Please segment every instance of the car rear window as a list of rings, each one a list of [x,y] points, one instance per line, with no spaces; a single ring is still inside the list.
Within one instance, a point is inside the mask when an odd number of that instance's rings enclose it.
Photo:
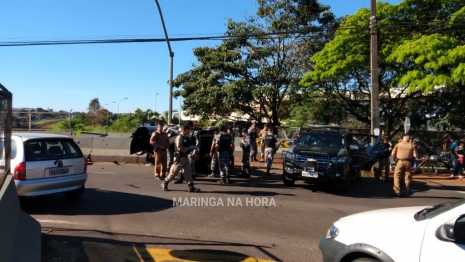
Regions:
[[[77,144],[72,139],[52,138],[47,139],[27,140],[25,143],[25,157],[26,161],[35,161],[52,160],[61,159],[78,158],[83,157],[82,152]]]

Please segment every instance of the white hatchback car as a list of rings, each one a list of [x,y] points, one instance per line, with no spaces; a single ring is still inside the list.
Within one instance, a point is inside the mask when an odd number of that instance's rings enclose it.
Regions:
[[[28,197],[58,193],[63,193],[68,199],[75,200],[81,197],[84,192],[87,178],[87,162],[81,150],[74,140],[70,137],[62,135],[37,133],[13,133],[11,139],[11,168],[19,197]]]
[[[406,207],[385,209],[363,212],[342,218],[334,223],[328,231],[326,237],[320,241],[319,247],[322,252],[324,262],[335,261],[358,261],[408,262],[417,261],[421,262],[456,261],[465,261],[465,199],[455,202],[451,202],[429,207]]]

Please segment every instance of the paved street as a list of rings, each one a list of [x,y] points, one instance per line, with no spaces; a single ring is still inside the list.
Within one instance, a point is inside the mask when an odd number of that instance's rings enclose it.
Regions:
[[[23,209],[41,223],[43,235],[43,261],[182,261],[186,260],[193,261],[322,261],[318,243],[332,223],[341,217],[358,212],[381,208],[416,205],[432,205],[465,197],[465,181],[456,181],[443,184],[440,179],[432,181],[416,180],[413,187],[414,195],[407,199],[392,199],[387,197],[392,184],[377,182],[365,177],[362,183],[353,185],[351,194],[346,195],[327,189],[316,190],[313,186],[298,182],[296,186],[287,188],[282,186],[280,164],[275,164],[271,178],[264,176],[263,163],[252,162],[260,168],[254,168],[254,176],[246,179],[234,179],[234,184],[227,186],[217,185],[214,178],[202,177],[195,183],[202,193],[186,193],[187,185],[169,184],[171,192],[162,192],[160,182],[153,177],[153,167],[96,163],[88,168],[89,178],[84,196],[78,202],[69,202],[61,194],[30,199],[23,202]],[[173,198],[185,205],[174,206]]]

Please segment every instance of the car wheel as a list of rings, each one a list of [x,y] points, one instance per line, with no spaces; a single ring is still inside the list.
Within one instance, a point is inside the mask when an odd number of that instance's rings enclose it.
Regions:
[[[76,200],[80,198],[83,194],[85,189],[85,186],[83,185],[79,188],[74,190],[68,191],[63,193],[66,198],[70,200]]]
[[[380,262],[379,260],[371,258],[358,258],[354,260],[351,261],[354,262]]]
[[[285,186],[294,186],[295,182],[295,180],[293,179],[291,179],[285,176],[287,175],[283,174],[283,182]]]

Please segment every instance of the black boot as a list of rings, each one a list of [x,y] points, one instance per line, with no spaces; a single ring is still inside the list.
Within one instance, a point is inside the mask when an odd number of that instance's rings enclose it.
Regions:
[[[162,183],[161,186],[162,187],[164,191],[169,191],[168,187],[168,183],[170,182],[166,182],[166,181]]]
[[[188,192],[200,192],[200,189],[196,188],[195,188],[193,184],[188,184]]]
[[[267,169],[266,176],[271,176],[270,171],[271,170]]]
[[[226,178],[224,177],[222,177],[221,180],[217,181],[218,184],[227,184]]]
[[[231,184],[231,181],[229,176],[228,175],[225,179],[226,184]]]
[[[184,180],[183,174],[181,174],[179,178],[180,179],[178,179],[173,183],[176,184],[182,184]]]

